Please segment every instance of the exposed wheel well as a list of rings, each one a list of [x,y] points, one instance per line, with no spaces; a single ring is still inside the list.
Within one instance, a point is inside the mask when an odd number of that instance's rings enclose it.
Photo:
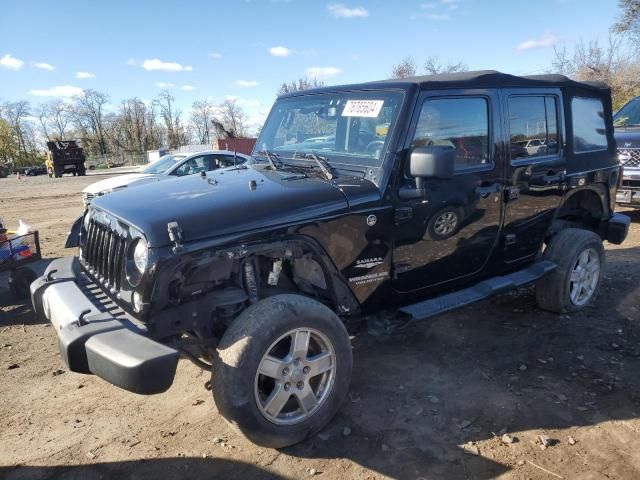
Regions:
[[[566,228],[585,228],[597,232],[601,222],[606,216],[602,200],[599,194],[593,190],[589,189],[585,189],[576,192],[567,198],[557,212],[548,236],[549,238],[560,231]]]

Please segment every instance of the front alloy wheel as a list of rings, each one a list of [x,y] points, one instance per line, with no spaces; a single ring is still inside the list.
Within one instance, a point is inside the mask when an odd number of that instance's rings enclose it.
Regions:
[[[279,448],[300,442],[320,431],[336,414],[347,394],[352,370],[352,355],[349,337],[344,324],[334,312],[318,301],[300,295],[284,294],[267,298],[250,306],[235,319],[221,338],[212,373],[212,389],[215,402],[221,415],[253,442],[266,447]]]
[[[317,330],[299,328],[286,333],[271,345],[260,362],[255,380],[255,394],[256,402],[262,414],[270,421],[279,425],[293,424],[303,421],[315,413],[328,397],[334,382],[336,366],[334,349],[327,337]]]

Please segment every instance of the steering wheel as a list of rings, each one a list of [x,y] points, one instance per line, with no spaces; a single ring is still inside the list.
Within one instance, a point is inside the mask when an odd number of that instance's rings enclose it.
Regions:
[[[378,150],[381,149],[385,142],[380,140],[375,140],[367,144],[365,149],[365,153],[374,153]]]

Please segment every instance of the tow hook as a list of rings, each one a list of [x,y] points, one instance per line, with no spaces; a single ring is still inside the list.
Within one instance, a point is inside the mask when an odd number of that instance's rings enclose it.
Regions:
[[[204,386],[205,390],[210,391],[212,390],[212,387],[210,379],[209,381],[205,382]]]

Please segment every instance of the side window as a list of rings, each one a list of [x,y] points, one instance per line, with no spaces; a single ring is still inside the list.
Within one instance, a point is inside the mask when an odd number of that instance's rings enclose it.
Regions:
[[[488,101],[484,98],[466,97],[468,98],[460,98],[435,99],[424,101],[411,147],[448,146],[456,150],[455,169],[459,170],[489,163],[489,128]]]
[[[230,167],[234,166],[234,155],[218,155],[216,161],[219,167],[219,168]],[[246,161],[242,156],[238,155],[235,160],[235,165],[240,165]]]
[[[571,100],[573,136],[573,149],[574,153],[578,153],[601,150],[606,150],[607,146],[606,129],[604,119],[603,105],[600,100],[593,98],[576,97]]]
[[[180,176],[190,175],[200,173],[208,170],[208,163],[206,157],[200,156],[188,160],[181,165],[175,170],[174,169],[173,175]]]
[[[509,101],[510,140],[511,160],[553,154],[557,154],[559,150],[558,142],[556,97],[551,96],[511,96]]]

